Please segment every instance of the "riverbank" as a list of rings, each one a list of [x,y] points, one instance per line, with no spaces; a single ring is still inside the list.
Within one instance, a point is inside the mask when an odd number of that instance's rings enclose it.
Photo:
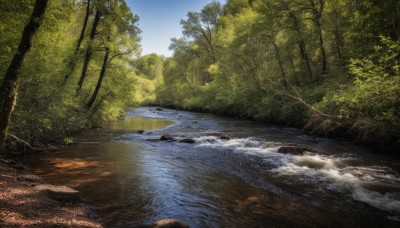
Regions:
[[[229,112],[225,110],[211,109],[195,106],[187,106],[155,104],[147,104],[144,106],[154,107],[158,107],[186,111],[215,114],[227,117],[250,120],[262,123],[271,124],[287,127],[292,127],[305,130],[303,131],[310,135],[335,139],[341,139],[355,143],[361,146],[366,146],[372,148],[379,153],[399,155],[400,153],[400,140],[398,136],[392,135],[390,140],[384,140],[381,132],[374,134],[377,129],[368,129],[371,131],[364,132],[365,129],[359,129],[353,126],[358,122],[353,123],[349,120],[343,119],[332,119],[326,118],[316,115],[311,116],[306,113],[310,110],[305,109],[298,113],[296,119],[291,122],[277,121],[273,119],[265,119],[250,115],[247,113],[237,112]],[[296,116],[293,113],[292,116]]]
[[[192,227],[245,227],[294,226],[324,227],[333,224],[343,227],[370,226],[398,227],[399,198],[399,159],[378,153],[342,140],[334,140],[307,135],[302,130],[219,116],[214,114],[194,113],[176,110],[141,107],[132,110],[126,114],[127,118],[116,122],[104,128],[86,130],[74,136],[76,144],[64,147],[57,152],[35,155],[27,154],[23,161],[36,174],[53,184],[69,186],[81,192],[83,198],[93,206],[105,227],[149,227],[155,221],[166,218],[175,218],[185,222]],[[161,135],[170,134],[177,141],[160,141]],[[194,143],[180,143],[181,139],[193,139]],[[169,125],[158,125],[168,120]],[[222,134],[229,137],[220,138]]]
[[[48,185],[45,181],[36,176],[31,174],[27,168],[8,160],[2,159],[0,163],[0,227],[66,227],[102,227],[102,225],[97,221],[93,212],[83,203],[78,200],[71,202],[63,202],[55,200],[48,190],[49,186],[66,191],[66,190],[73,191],[73,190],[65,187]]]

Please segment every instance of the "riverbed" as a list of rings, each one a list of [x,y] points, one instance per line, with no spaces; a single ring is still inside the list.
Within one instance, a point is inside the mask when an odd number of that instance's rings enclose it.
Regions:
[[[141,107],[128,112],[126,119],[117,121],[102,129],[87,130],[75,136],[76,144],[64,147],[61,151],[26,156],[25,163],[37,174],[53,184],[64,185],[80,190],[84,200],[95,209],[105,227],[145,227],[160,219],[171,218],[182,220],[192,227],[269,227],[273,226],[320,227],[400,227],[400,159],[390,155],[382,155],[370,148],[364,148],[342,140],[334,140],[307,135],[302,130],[225,117],[209,114],[188,112],[150,107]],[[303,153],[279,153],[278,149],[286,146],[306,148]],[[177,141],[156,141],[165,133],[171,134]],[[190,138],[196,143],[182,143],[178,141]]]

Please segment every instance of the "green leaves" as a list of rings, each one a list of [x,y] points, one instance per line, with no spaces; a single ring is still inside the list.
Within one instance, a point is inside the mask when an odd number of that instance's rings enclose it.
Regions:
[[[299,125],[309,122],[310,129],[325,134],[343,134],[345,129],[365,140],[375,132],[382,133],[388,128],[387,135],[382,134],[373,139],[386,139],[400,134],[389,126],[400,129],[399,59],[400,47],[398,39],[399,12],[392,9],[399,5],[398,1],[390,0],[381,1],[375,0],[362,1],[356,4],[349,0],[292,0],[228,0],[220,12],[217,5],[207,5],[201,12],[189,12],[187,18],[181,21],[183,29],[183,38],[173,38],[170,48],[174,51],[174,56],[165,61],[163,73],[164,83],[157,87],[157,101],[162,104],[244,116],[275,122]],[[299,90],[306,100],[311,105],[327,113],[343,115],[343,122],[310,115],[306,108],[292,100],[280,96],[282,89],[292,94]],[[380,34],[387,35],[379,38]]]
[[[26,60],[22,75],[17,106],[11,127],[13,132],[17,132],[20,137],[33,143],[44,140],[48,137],[62,136],[68,133],[97,122],[117,118],[125,111],[126,107],[134,102],[135,95],[133,87],[136,86],[132,68],[132,59],[138,56],[139,48],[139,30],[137,26],[138,17],[131,12],[124,0],[92,0],[90,14],[94,13],[96,7],[101,8],[104,13],[95,38],[92,44],[93,50],[88,71],[88,76],[80,93],[76,93],[76,87],[83,60],[82,49],[87,47],[91,29],[87,29],[80,49],[75,54],[76,42],[80,36],[86,10],[85,4],[79,4],[75,1],[65,1],[53,0],[49,2],[45,18],[33,44],[32,50]],[[29,18],[33,6],[34,0],[7,1],[0,0],[0,74],[4,75],[5,68],[9,63],[15,51],[24,26]],[[107,73],[92,109],[88,112],[84,112],[84,106],[87,102],[95,87],[101,69],[106,48],[110,48],[110,58],[107,64]],[[72,70],[71,76],[65,84],[64,82],[65,73],[71,68],[68,64],[72,58],[76,59],[76,65]],[[93,24],[93,16],[90,16],[88,27]],[[144,81],[143,85],[148,85]],[[78,1],[84,3],[87,1]]]

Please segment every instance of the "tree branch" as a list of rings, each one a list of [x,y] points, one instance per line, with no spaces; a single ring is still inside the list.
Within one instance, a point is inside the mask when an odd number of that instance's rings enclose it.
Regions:
[[[311,105],[306,102],[302,99],[297,91],[296,90],[297,96],[297,97],[285,92],[283,92],[281,93],[291,98],[296,100],[318,115],[324,117],[328,118],[333,119],[339,120],[343,118],[342,117],[338,115],[332,115],[326,114],[320,111]]]
[[[34,150],[34,149],[30,144],[23,140],[19,138],[12,134],[8,133],[6,134],[11,137],[20,142],[21,142],[27,146],[32,150]]]

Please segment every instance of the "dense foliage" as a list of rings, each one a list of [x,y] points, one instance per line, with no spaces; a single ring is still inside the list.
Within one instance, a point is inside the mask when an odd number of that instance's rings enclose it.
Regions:
[[[164,81],[157,88],[157,102],[162,105],[222,113],[237,116],[242,116],[264,121],[301,126],[307,126],[308,130],[325,135],[351,137],[361,142],[385,145],[395,144],[399,147],[400,131],[399,39],[400,33],[400,0],[371,0],[361,1],[337,0],[228,0],[225,5],[215,2],[207,5],[199,12],[189,12],[186,19],[182,20],[183,37],[173,39],[170,47],[174,52],[173,57],[165,60],[163,73]]]
[[[133,59],[139,55],[140,50],[137,23],[138,17],[132,14],[124,0],[53,0],[49,2],[44,20],[33,43],[32,49],[26,58],[19,87],[17,105],[12,117],[10,132],[26,141],[33,143],[52,137],[63,136],[68,133],[93,124],[119,117],[132,102],[135,93],[134,89],[137,82],[137,78],[133,69]],[[31,0],[12,1],[0,0],[0,75],[4,75],[16,50],[23,29],[29,18],[35,1]],[[83,66],[88,59],[87,70],[83,73]],[[96,19],[99,23],[94,27]]]
[[[18,101],[12,120],[10,132],[29,142],[38,142],[50,137],[63,136],[72,131],[121,116],[130,104],[153,104],[213,112],[277,123],[304,127],[308,130],[318,134],[352,138],[360,142],[400,147],[400,62],[400,0],[367,0],[363,1],[335,0],[229,0],[223,5],[215,1],[207,5],[199,12],[189,12],[181,22],[183,37],[171,39],[172,57],[167,58],[153,54],[140,57],[138,17],[132,14],[124,0],[55,0],[49,2],[45,18],[26,59],[19,87]],[[4,75],[16,50],[23,29],[32,11],[35,0],[8,1],[0,0],[0,75]]]

